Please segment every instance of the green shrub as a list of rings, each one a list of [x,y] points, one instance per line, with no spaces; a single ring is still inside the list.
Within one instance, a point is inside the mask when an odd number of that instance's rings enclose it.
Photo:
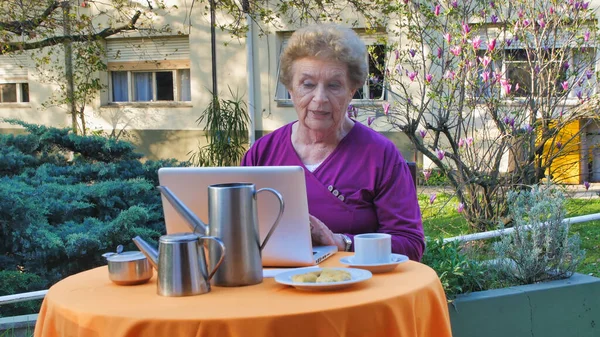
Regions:
[[[42,290],[44,282],[40,277],[34,274],[17,271],[8,271],[4,270],[0,272],[0,294],[14,294],[32,291]],[[41,300],[31,300],[33,301],[28,301],[4,305],[0,305],[0,317],[7,316],[30,314],[38,311],[41,304]]]
[[[560,189],[550,183],[546,185],[536,185],[531,190],[513,191],[508,192],[509,215],[512,220],[514,230],[511,234],[503,236],[493,247],[499,262],[499,266],[507,279],[523,284],[529,284],[554,279],[570,277],[585,256],[585,252],[580,247],[580,240],[577,234],[569,236],[569,224],[563,224],[566,212],[564,195]]]
[[[17,282],[14,274],[3,274],[0,284],[19,282],[23,287],[18,290],[32,291],[47,288],[59,280],[69,275],[105,264],[102,253],[115,250],[117,245],[122,244],[128,249],[135,249],[130,239],[138,234],[155,242],[165,229],[160,194],[155,187],[158,183],[157,171],[160,167],[189,165],[174,160],[142,161],[142,155],[134,152],[134,146],[126,142],[98,136],[78,136],[65,129],[60,129],[29,124],[9,119],[10,123],[22,125],[30,133],[19,135],[0,135],[0,270],[21,273]],[[14,293],[14,289],[10,287],[0,287],[0,296]]]
[[[422,263],[426,264],[436,271],[444,289],[448,300],[454,299],[457,295],[470,292],[488,289],[495,280],[494,272],[488,268],[469,256],[463,249],[460,241],[444,242],[442,237],[436,239],[429,239],[422,259]]]

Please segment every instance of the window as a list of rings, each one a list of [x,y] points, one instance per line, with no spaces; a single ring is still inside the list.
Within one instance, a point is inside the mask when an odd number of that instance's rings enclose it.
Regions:
[[[382,33],[372,34],[368,35],[362,31],[357,31],[358,34],[368,47],[368,53],[366,61],[369,66],[367,79],[362,87],[358,89],[353,98],[353,103],[362,102],[367,102],[375,100],[385,100],[387,97],[383,79],[385,79],[381,71],[385,67],[386,57],[386,46],[381,41],[386,35]],[[277,80],[277,84],[275,96],[275,100],[281,105],[291,105],[291,99],[289,93],[283,84],[279,80],[279,65],[278,63]],[[281,45],[280,48],[280,54],[284,49],[292,33],[288,32],[280,34]]]
[[[542,92],[536,92],[535,95],[546,95],[550,89],[559,96],[563,91],[561,83],[567,79],[567,68],[564,64],[572,61],[569,57],[568,51],[558,48],[544,51],[539,55],[535,55],[536,50],[516,49],[505,50],[504,61],[505,70],[508,78],[513,86],[519,84],[518,90],[514,91],[514,95],[518,97],[523,97],[531,95],[534,89]],[[532,76],[532,71],[537,72],[536,76]],[[550,76],[554,76],[558,74],[558,78],[550,78]],[[539,82],[536,85],[534,79]],[[555,88],[550,88],[551,84]],[[567,55],[563,55],[566,51]]]
[[[29,102],[29,90],[28,83],[0,83],[0,103],[16,103]]]
[[[177,70],[143,71],[111,71],[111,90],[112,102],[148,102],[191,101],[190,74],[190,69],[181,69]]]
[[[364,100],[382,100],[386,99],[384,83],[384,77],[381,71],[385,65],[385,56],[386,54],[385,45],[381,44],[373,44],[368,46],[369,53],[368,54],[369,74],[367,80],[363,86],[364,87],[358,89],[353,98],[353,99]]]
[[[18,54],[16,55],[0,55],[0,104],[7,103],[25,103],[29,102],[29,92],[27,63],[27,56]]]
[[[569,98],[586,97],[596,92],[595,78],[596,48],[571,48],[567,46],[560,40],[549,40],[550,47],[546,48],[527,48],[524,42],[516,41],[509,32],[504,32],[499,28],[491,26],[482,27],[477,33],[483,42],[477,52],[478,61],[482,59],[484,55],[489,55],[487,48],[488,41],[493,39],[511,41],[511,45],[498,42],[497,47],[504,44],[505,48],[500,55],[495,57],[488,66],[489,74],[485,74],[482,65],[478,64],[478,75],[482,78],[487,75],[492,75],[492,71],[500,71],[503,77],[511,81],[511,97],[546,96],[551,91],[557,98],[564,94],[563,83],[568,80],[569,88]],[[495,93],[506,94],[497,87],[481,86],[483,82],[479,79],[474,82],[481,91],[472,93],[476,97],[488,97]]]
[[[176,36],[167,38],[139,39],[115,39],[107,41],[109,80],[109,102],[116,103],[161,102],[191,102],[190,66],[189,57],[189,42],[187,37]]]

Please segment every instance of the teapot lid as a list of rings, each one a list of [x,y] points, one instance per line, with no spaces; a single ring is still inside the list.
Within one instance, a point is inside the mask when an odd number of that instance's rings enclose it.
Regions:
[[[118,262],[122,262],[135,261],[139,260],[146,259],[146,257],[142,252],[138,251],[125,251],[127,252],[115,253],[106,253],[102,255],[108,260],[106,261]]]
[[[172,234],[164,235],[160,237],[160,242],[163,243],[180,243],[196,241],[199,239],[199,236],[193,233],[176,233]]]

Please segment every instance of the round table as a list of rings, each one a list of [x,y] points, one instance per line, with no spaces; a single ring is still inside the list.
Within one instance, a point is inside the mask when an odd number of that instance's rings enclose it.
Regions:
[[[156,294],[156,274],[147,284],[132,286],[119,286],[109,281],[107,266],[100,267],[65,278],[50,288],[43,302],[33,336],[40,337],[66,336],[115,337],[154,336],[272,336],[301,337],[368,336],[442,337],[451,336],[450,322],[445,294],[436,273],[430,267],[411,261],[400,264],[392,273],[376,274],[370,279],[346,289],[335,291],[303,291],[276,283],[273,278],[265,278],[262,284],[237,288],[213,287],[210,293],[187,297],[163,297]],[[350,253],[338,253],[321,263],[321,267],[344,266],[338,260]]]

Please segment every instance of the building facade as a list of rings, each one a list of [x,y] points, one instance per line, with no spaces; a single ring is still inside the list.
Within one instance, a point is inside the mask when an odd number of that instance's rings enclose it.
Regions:
[[[104,41],[106,70],[88,74],[100,81],[105,88],[86,105],[84,112],[88,130],[115,134],[124,131],[148,159],[169,158],[185,160],[205,142],[203,127],[196,120],[211,101],[212,77],[211,33],[209,16],[196,13],[192,15],[184,0],[173,0],[171,9],[150,19],[156,26],[169,26],[169,31],[150,36],[138,33],[119,34],[111,36]],[[296,27],[282,23],[277,28],[252,24],[245,39],[234,38],[228,33],[217,29],[215,39],[218,94],[229,98],[231,91],[246,100],[251,116],[251,138],[257,138],[295,120],[296,115],[286,90],[278,81],[279,65],[279,54]],[[64,106],[54,106],[46,104],[60,88],[42,76],[27,52],[19,55],[0,55],[0,117],[15,118],[28,122],[60,127],[70,127],[71,119]],[[600,181],[600,123],[591,123],[565,162],[564,174],[570,177],[566,182]],[[385,30],[371,35],[360,24],[354,28],[377,55],[368,59],[372,76],[358,92],[352,104],[360,110],[378,110],[384,102],[392,99],[376,84],[378,64],[388,58],[379,37],[387,35]],[[383,123],[375,123],[371,126],[393,140],[408,161],[415,161],[427,168],[432,163],[415,151],[406,136]],[[94,6],[77,7],[78,14],[92,15],[101,8]],[[0,123],[0,132],[19,132],[19,128],[7,123]],[[63,64],[62,49],[55,47],[52,62]],[[359,113],[356,120],[366,124],[367,116]],[[217,20],[229,22],[233,19],[217,14]],[[503,67],[514,67],[519,60],[512,59],[512,63],[506,62]],[[600,1],[593,0],[591,6],[597,8]],[[507,169],[510,165],[507,158],[505,165]]]

